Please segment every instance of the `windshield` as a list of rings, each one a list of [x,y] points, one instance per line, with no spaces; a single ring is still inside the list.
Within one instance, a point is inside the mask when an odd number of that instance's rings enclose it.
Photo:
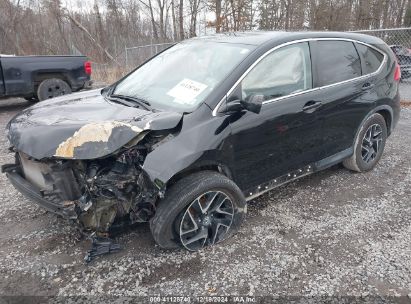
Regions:
[[[228,75],[250,52],[255,47],[247,45],[194,40],[180,43],[172,47],[150,60],[117,84],[113,94],[137,98],[150,103],[153,108],[183,112],[192,110],[206,98],[214,88],[222,82]]]

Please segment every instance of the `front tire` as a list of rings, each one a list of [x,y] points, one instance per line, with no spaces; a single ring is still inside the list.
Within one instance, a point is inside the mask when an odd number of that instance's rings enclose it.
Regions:
[[[204,172],[195,173],[183,178],[173,185],[170,188],[166,193],[164,199],[160,201],[155,214],[153,218],[150,222],[151,231],[154,239],[159,246],[166,249],[171,249],[181,247],[191,251],[195,251],[207,246],[215,244],[233,235],[239,228],[244,219],[246,212],[246,201],[244,196],[241,191],[235,183],[223,175],[212,171],[202,171]]]
[[[68,83],[60,79],[56,78],[50,78],[52,79],[47,79],[42,81],[39,86],[37,91],[37,95],[40,101],[72,93],[71,87],[70,87]]]
[[[368,117],[361,127],[354,144],[354,154],[349,158],[343,161],[343,165],[348,169],[359,172],[365,172],[373,169],[381,158],[385,145],[387,137],[387,128],[385,120],[382,115],[376,113]]]

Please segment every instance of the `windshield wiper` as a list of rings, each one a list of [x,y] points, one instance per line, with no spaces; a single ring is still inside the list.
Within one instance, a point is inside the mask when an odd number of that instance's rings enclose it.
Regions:
[[[135,97],[120,95],[114,94],[112,94],[108,96],[109,99],[113,98],[114,99],[118,99],[130,102],[136,104],[136,103],[141,106],[148,110],[152,110],[151,104],[147,101],[143,99]]]
[[[107,99],[112,102],[118,103],[122,105],[124,105],[130,107],[135,107],[136,105],[135,103],[129,102],[125,100],[118,98],[113,97],[113,99],[110,95],[110,97],[106,96],[106,100]]]

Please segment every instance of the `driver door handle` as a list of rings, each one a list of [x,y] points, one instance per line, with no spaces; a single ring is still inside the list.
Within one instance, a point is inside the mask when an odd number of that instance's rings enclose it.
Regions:
[[[322,105],[322,102],[320,101],[310,101],[306,103],[303,108],[303,111],[307,112],[311,112],[316,109]]]

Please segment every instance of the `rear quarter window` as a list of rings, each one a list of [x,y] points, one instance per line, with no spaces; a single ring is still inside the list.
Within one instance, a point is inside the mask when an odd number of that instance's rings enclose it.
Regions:
[[[328,41],[317,41],[315,55],[318,75],[317,86],[324,86],[340,82],[361,76],[361,62],[357,51],[353,43],[348,41],[336,41],[332,40]]]
[[[362,44],[357,43],[356,46],[359,53],[361,57],[362,63],[362,67],[363,75],[369,74],[375,72],[376,72],[383,62],[384,56],[382,53],[374,49],[369,47]]]

